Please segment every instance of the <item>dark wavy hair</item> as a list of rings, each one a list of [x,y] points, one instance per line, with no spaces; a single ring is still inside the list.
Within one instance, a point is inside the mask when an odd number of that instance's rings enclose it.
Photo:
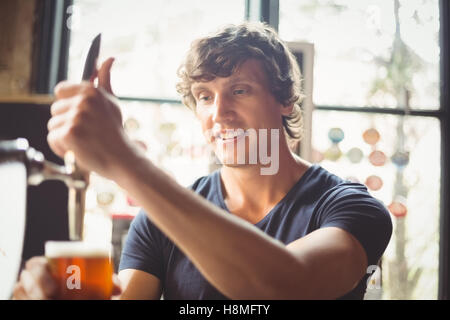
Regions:
[[[214,34],[193,41],[184,61],[178,69],[178,75],[181,80],[176,87],[182,98],[183,103],[195,111],[196,103],[191,91],[191,87],[194,82],[210,81],[217,77],[229,77],[244,62],[249,59],[256,59],[261,61],[267,76],[272,94],[278,102],[285,106],[294,105],[293,110],[289,116],[283,116],[282,122],[288,137],[294,140],[300,139],[302,135],[302,116],[300,106],[303,96],[301,88],[301,75],[297,61],[286,45],[281,40],[274,29],[263,23],[246,22],[238,25],[227,25]]]

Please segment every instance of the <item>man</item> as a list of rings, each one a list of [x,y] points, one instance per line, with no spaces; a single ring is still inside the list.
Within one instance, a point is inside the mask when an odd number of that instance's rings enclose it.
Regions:
[[[220,170],[199,179],[188,189],[183,188],[134,148],[124,132],[120,112],[111,95],[109,76],[112,59],[107,60],[99,70],[99,89],[90,83],[74,84],[60,83],[55,90],[57,101],[52,105],[48,141],[53,150],[62,157],[67,150],[73,150],[80,165],[113,180],[142,205],[143,209],[132,223],[122,255],[119,275],[123,299],[159,299],[162,293],[165,299],[361,299],[365,291],[368,266],[377,264],[390,239],[392,226],[388,212],[380,202],[371,197],[363,185],[346,182],[317,165],[312,165],[296,156],[289,150],[289,142],[299,137],[300,117],[298,104],[301,100],[299,71],[295,59],[273,30],[263,25],[245,23],[237,26],[227,26],[214,35],[195,41],[179,71],[181,81],[177,87],[185,104],[193,109],[201,123],[207,141],[224,165]],[[15,290],[15,298],[52,298],[52,282],[45,262],[36,258],[30,260]],[[261,156],[260,148],[270,151],[274,166]],[[264,171],[269,166],[275,170]]]

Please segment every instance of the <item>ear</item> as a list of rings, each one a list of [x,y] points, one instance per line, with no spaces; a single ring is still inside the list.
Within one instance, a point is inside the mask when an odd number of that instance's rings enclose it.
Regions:
[[[289,104],[291,105],[287,105],[285,106],[281,105],[281,114],[284,116],[288,116],[292,113],[294,106],[294,104]]]

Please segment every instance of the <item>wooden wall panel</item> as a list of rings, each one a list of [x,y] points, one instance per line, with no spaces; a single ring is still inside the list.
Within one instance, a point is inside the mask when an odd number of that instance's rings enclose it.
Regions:
[[[35,16],[35,0],[0,0],[0,97],[15,95],[26,95],[30,93],[30,84],[32,65],[33,32]]]

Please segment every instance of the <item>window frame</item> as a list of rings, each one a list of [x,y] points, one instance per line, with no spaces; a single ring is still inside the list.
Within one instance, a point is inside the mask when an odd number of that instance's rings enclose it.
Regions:
[[[449,237],[450,227],[450,199],[449,195],[450,189],[450,144],[449,146],[450,138],[450,2],[445,0],[440,0],[440,50],[441,54],[440,61],[440,83],[441,87],[440,94],[440,106],[441,138],[441,196],[440,243],[439,264],[438,299],[446,300],[450,299],[450,263],[449,259],[450,247],[450,241]]]
[[[32,62],[32,92],[40,94],[51,94],[57,83],[67,78],[69,48],[70,42],[70,31],[66,23],[69,16],[69,7],[73,4],[73,0],[64,0],[60,1],[46,0],[36,1],[36,18],[34,34],[35,41],[34,42]]]

